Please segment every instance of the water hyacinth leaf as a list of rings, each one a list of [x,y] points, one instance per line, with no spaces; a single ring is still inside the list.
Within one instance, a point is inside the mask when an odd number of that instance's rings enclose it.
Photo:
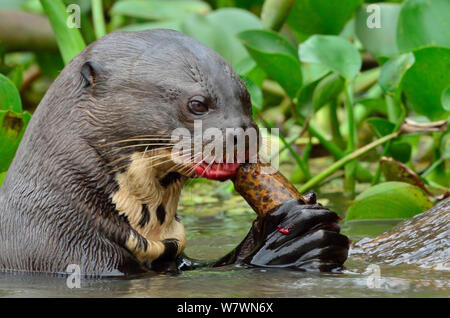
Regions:
[[[375,7],[365,4],[357,9],[355,15],[355,31],[358,38],[362,43],[365,49],[374,56],[383,56],[390,57],[396,55],[398,51],[396,40],[396,33],[393,31],[397,29],[397,22],[401,7],[399,4],[389,3],[378,3]]]
[[[144,23],[135,24],[131,24],[123,27],[118,30],[119,31],[138,31],[163,28],[164,29],[169,29],[179,31],[181,31],[181,28],[182,20],[167,20],[163,21],[160,21]]]
[[[304,86],[308,85],[321,79],[325,76],[331,71],[330,68],[324,65],[315,63],[303,63],[302,66],[302,70],[303,82]]]
[[[347,80],[351,80],[358,74],[362,64],[361,56],[356,47],[341,37],[324,35],[313,35],[306,41],[299,46],[299,55],[302,62],[311,63],[318,63],[328,67],[342,76]]]
[[[228,60],[227,55],[231,52],[227,49],[230,42],[230,38],[222,28],[215,28],[213,24],[206,16],[200,16],[194,15],[187,19],[182,22],[181,27],[181,31],[186,34],[194,38],[209,47],[213,49],[217,52],[223,57]]]
[[[400,162],[405,163],[409,161],[411,157],[412,149],[411,145],[409,143],[401,141],[397,141],[399,142],[393,142],[390,147],[389,150],[389,155],[396,160]]]
[[[238,36],[251,56],[266,73],[271,78],[279,83],[291,98],[295,98],[302,86],[302,75],[300,63],[296,50],[287,40],[278,34],[273,32],[261,30],[252,30],[239,33]]]
[[[380,219],[409,218],[430,208],[433,206],[424,191],[418,187],[407,183],[399,182],[385,182],[372,187],[360,194],[351,205],[347,211],[346,220],[367,219]]]
[[[39,14],[44,14],[44,10],[39,0],[26,0],[26,2],[21,5],[21,9],[25,11],[34,13]]]
[[[35,54],[36,58],[36,62],[38,63],[41,70],[43,74],[52,78],[56,78],[60,73],[64,67],[64,62],[61,57],[61,55],[57,53],[52,53],[40,52]]]
[[[215,50],[230,63],[233,67],[237,66],[239,62],[249,56],[247,51],[237,37],[237,33],[252,29],[262,29],[262,25],[259,19],[251,13],[244,10],[233,8],[226,8],[214,11],[204,16],[194,15],[184,21],[181,25],[181,31]]]
[[[388,61],[382,66],[379,78],[378,79],[378,83],[383,90],[387,92],[392,92],[396,91],[399,87],[404,76],[408,69],[413,65],[415,61],[413,53],[409,52],[398,56]]]
[[[181,0],[173,0],[169,1],[165,0],[123,0],[115,3],[110,12],[111,15],[121,15],[129,17],[151,20],[160,20],[179,19],[186,18],[194,13],[201,14],[207,14],[211,9],[207,3],[201,1]]]
[[[241,79],[246,86],[251,98],[251,102],[253,107],[256,108],[257,112],[262,110],[263,102],[263,94],[261,88],[257,85],[250,79],[244,76],[241,76]]]
[[[8,75],[9,79],[13,82],[17,89],[20,90],[23,80],[24,67],[22,65],[18,65],[13,68],[13,69]]]
[[[393,132],[395,128],[394,124],[385,119],[379,118],[370,118],[366,120],[366,122],[377,137],[378,138],[380,138],[389,134]]]
[[[49,19],[57,40],[58,46],[65,63],[66,64],[81,51],[86,47],[85,43],[78,28],[69,28],[67,24],[71,20],[64,4],[61,0],[40,0],[43,7]]]
[[[14,157],[15,153],[17,149],[30,119],[31,119],[31,115],[27,112],[20,114],[15,113],[11,111],[7,110],[6,111],[2,110],[0,113],[0,172],[7,171],[8,168]]]
[[[435,46],[450,47],[450,28],[448,24],[450,20],[450,1],[446,0],[407,0],[403,3],[398,22],[397,33],[397,44],[401,52],[409,51],[428,46]]]
[[[338,1],[320,0],[296,0],[296,1],[287,20],[287,25],[297,33],[309,35],[316,34],[329,34],[336,35],[340,33],[346,24],[351,18],[355,10],[364,0],[342,0]]]
[[[450,87],[447,87],[443,92],[442,94],[441,101],[444,109],[448,111],[450,111]]]
[[[429,193],[422,179],[410,168],[403,163],[397,161],[392,158],[386,157],[382,157],[380,161],[380,167],[386,181],[395,181],[402,182],[414,185],[419,187],[427,193]]]
[[[239,75],[244,76],[249,79],[259,87],[261,87],[263,82],[266,78],[267,76],[263,69],[257,65],[257,63],[249,56],[247,56],[247,57],[238,62],[235,68],[239,74]]]
[[[12,81],[5,76],[0,73],[0,111],[9,110],[16,113],[22,113],[22,105],[19,92],[17,88]]]
[[[387,105],[385,99],[379,98],[368,98],[360,100],[357,103],[363,105],[368,115],[372,114],[373,113],[377,113],[386,114],[387,112]]]
[[[450,48],[430,47],[418,50],[414,52],[415,62],[411,68],[405,74],[402,81],[402,87],[411,106],[416,113],[427,117],[432,120],[448,119],[450,112],[444,109],[442,102],[442,92],[447,89],[450,82],[450,72],[446,71],[450,69]]]
[[[312,99],[313,101],[314,110],[317,111],[323,106],[336,97],[342,90],[344,86],[344,79],[338,74],[332,73],[321,80],[316,87],[314,91]]]

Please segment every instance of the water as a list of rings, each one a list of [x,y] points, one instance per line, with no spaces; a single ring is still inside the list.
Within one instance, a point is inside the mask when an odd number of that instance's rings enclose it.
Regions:
[[[49,277],[38,274],[0,274],[0,297],[179,297],[400,297],[450,297],[450,273],[445,271],[435,271],[409,265],[380,265],[380,276],[371,276],[367,268],[370,264],[362,260],[350,257],[346,264],[346,271],[338,274],[313,274],[290,270],[245,268],[240,266],[229,266],[218,268],[189,271],[179,275],[161,274],[151,274],[131,279],[82,280],[80,289],[69,289],[66,285],[66,278],[58,277]],[[255,215],[244,206],[234,207],[241,213],[223,212],[234,209],[220,205],[218,201],[184,206],[182,216],[188,235],[187,256],[200,259],[216,259],[224,255],[238,244],[248,231]],[[378,221],[376,222],[357,222],[343,226],[343,232],[355,241],[363,237],[373,237],[392,227],[398,221]],[[199,208],[209,211],[208,216],[199,216],[194,210]],[[247,209],[247,213],[242,213],[242,209]]]

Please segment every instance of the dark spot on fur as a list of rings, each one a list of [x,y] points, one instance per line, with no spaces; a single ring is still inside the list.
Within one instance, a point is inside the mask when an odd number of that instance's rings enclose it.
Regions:
[[[159,181],[162,186],[166,188],[170,185],[177,181],[181,178],[181,174],[180,174],[176,172],[169,172],[162,178]]]
[[[156,215],[161,225],[162,224],[163,224],[165,220],[166,214],[166,212],[164,207],[161,203],[156,210]]]
[[[146,239],[137,233],[135,234],[139,235],[137,237],[137,248],[138,248],[143,251],[146,251],[148,246],[148,243]]]
[[[167,239],[162,241],[162,244],[163,242],[165,248],[163,253],[158,259],[162,261],[169,260],[174,260],[177,254],[178,250],[178,240],[176,239]]]
[[[164,245],[164,252],[155,260],[150,264],[146,264],[153,270],[158,271],[163,271],[170,267],[169,263],[170,265],[176,259],[178,250],[178,240],[176,239],[168,239],[161,241]]]
[[[145,226],[150,220],[150,213],[146,204],[144,204],[142,205],[141,218],[138,224],[141,228]]]

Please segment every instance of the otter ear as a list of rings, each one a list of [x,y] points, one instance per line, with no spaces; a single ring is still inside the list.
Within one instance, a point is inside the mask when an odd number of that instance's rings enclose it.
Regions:
[[[86,87],[89,86],[94,86],[97,82],[101,73],[102,73],[102,66],[100,63],[93,61],[88,61],[83,64],[81,71],[81,74],[86,83]]]

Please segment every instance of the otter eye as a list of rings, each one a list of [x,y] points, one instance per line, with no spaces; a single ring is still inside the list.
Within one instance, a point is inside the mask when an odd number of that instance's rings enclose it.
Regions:
[[[188,106],[189,111],[194,114],[197,115],[202,115],[208,112],[210,110],[209,109],[204,98],[200,96],[198,96],[189,101]]]

